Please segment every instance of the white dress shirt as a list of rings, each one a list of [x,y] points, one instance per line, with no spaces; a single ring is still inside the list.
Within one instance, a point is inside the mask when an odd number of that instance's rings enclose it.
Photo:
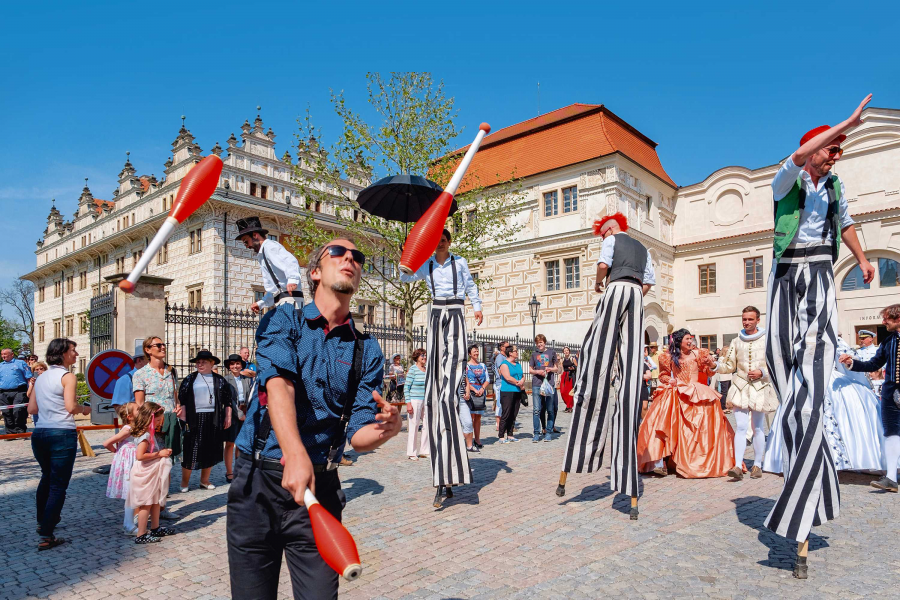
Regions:
[[[778,202],[788,194],[799,176],[806,192],[805,204],[800,216],[800,226],[792,243],[823,242],[822,233],[829,202],[828,193],[824,186],[830,174],[819,179],[818,183],[814,186],[809,173],[793,163],[792,157],[788,157],[776,174],[772,183],[774,201]],[[840,230],[855,224],[848,211],[848,205],[843,182],[838,178],[840,188],[839,211]],[[824,241],[829,243],[833,240],[830,234]]]
[[[439,264],[434,257],[429,258],[417,272],[411,275],[407,275],[401,272],[400,281],[408,283],[420,280],[425,280],[428,288],[433,297],[464,299],[468,296],[475,311],[481,311],[482,304],[476,284],[471,274],[466,260],[458,255],[451,255],[443,264]],[[457,274],[457,288],[454,294],[453,275],[452,266],[454,262]],[[434,268],[430,276],[429,264]],[[432,278],[433,276],[434,290],[432,286]]]
[[[605,263],[608,268],[612,268],[615,246],[615,239],[617,234],[611,235],[604,239],[601,248],[600,257],[596,264]],[[651,259],[648,253],[644,271],[642,279],[642,283],[646,285],[655,285],[655,273]]]
[[[287,284],[300,285],[300,267],[297,258],[280,244],[267,238],[261,245],[257,258],[261,271],[266,295],[256,303],[260,309],[271,307],[274,303],[274,296],[282,291],[286,291]],[[264,254],[279,282],[274,282],[264,260]]]
[[[872,344],[864,347],[862,345],[855,353],[857,358],[862,361],[867,361],[873,359],[878,349],[878,345]]]

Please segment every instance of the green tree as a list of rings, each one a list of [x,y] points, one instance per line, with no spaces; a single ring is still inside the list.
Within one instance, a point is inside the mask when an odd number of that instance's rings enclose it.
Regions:
[[[29,351],[33,351],[34,345],[34,284],[28,280],[16,279],[6,288],[0,289],[0,306],[6,305],[14,315],[13,319],[8,320],[9,325],[13,327],[16,337],[27,345]]]
[[[342,231],[352,236],[367,257],[361,285],[362,296],[403,310],[408,354],[413,352],[413,313],[429,303],[429,295],[424,282],[409,284],[400,281],[397,268],[404,243],[412,225],[383,219],[363,212],[343,180],[365,186],[375,178],[398,174],[423,175],[443,186],[448,182],[463,153],[449,146],[464,131],[456,126],[457,115],[453,98],[445,95],[442,82],[435,83],[429,73],[391,73],[387,79],[376,73],[367,74],[368,102],[377,121],[371,123],[348,105],[342,93],[332,93],[332,104],[344,130],[329,152],[319,145],[321,135],[308,112],[301,123],[298,141],[301,159],[293,173],[307,210],[295,223],[295,235],[289,242],[294,252],[302,256]],[[491,181],[482,181],[477,174],[469,173],[460,188],[466,192],[456,196],[459,209],[447,225],[455,235],[452,250],[472,263],[483,260],[492,246],[512,241],[523,226],[513,219],[521,199],[519,182],[514,178],[505,179],[496,174]],[[483,289],[491,284],[489,278],[481,278],[478,285]],[[323,222],[334,224],[323,228]]]
[[[10,348],[14,353],[18,353],[22,345],[22,341],[18,338],[15,324],[5,318],[0,313],[0,349],[6,348]]]

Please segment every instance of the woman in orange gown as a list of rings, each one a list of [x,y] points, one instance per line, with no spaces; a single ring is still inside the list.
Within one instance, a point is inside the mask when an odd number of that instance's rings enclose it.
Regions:
[[[641,472],[653,472],[660,475],[667,475],[666,460],[674,465],[677,473],[686,478],[724,477],[734,464],[734,433],[720,406],[720,395],[707,385],[709,374],[715,373],[715,360],[710,357],[708,350],[695,348],[691,334],[684,328],[672,334],[669,352],[661,354],[659,360],[660,373],[659,386],[654,394],[652,403],[640,426],[637,447],[638,460]]]

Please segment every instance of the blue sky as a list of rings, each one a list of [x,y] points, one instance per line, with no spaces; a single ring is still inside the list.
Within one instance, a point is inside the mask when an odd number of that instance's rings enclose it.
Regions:
[[[844,119],[868,91],[874,93],[873,106],[900,108],[900,68],[896,2],[842,3],[676,3],[522,2],[382,2],[378,3],[162,2],[7,3],[2,9],[0,109],[5,136],[0,171],[0,238],[9,242],[0,260],[0,286],[35,267],[34,243],[41,235],[52,197],[68,219],[87,176],[94,196],[109,200],[128,149],[137,172],[160,175],[183,113],[204,154],[254,116],[259,103],[265,123],[276,131],[279,155],[293,140],[297,118],[309,107],[327,142],[339,131],[329,103],[329,89],[346,91],[348,101],[364,110],[366,71],[429,70],[456,100],[465,144],[479,122],[488,121],[496,129],[536,116],[538,81],[541,113],[575,102],[603,103],[655,141],[664,166],[677,184],[692,184],[723,165],[764,166],[789,154],[807,128]]]

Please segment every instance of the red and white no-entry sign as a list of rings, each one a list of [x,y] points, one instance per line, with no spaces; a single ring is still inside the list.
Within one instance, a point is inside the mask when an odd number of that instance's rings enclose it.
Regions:
[[[111,400],[115,386],[117,380],[135,367],[132,356],[122,351],[113,349],[101,352],[94,356],[88,365],[85,379],[92,392],[103,399]]]

